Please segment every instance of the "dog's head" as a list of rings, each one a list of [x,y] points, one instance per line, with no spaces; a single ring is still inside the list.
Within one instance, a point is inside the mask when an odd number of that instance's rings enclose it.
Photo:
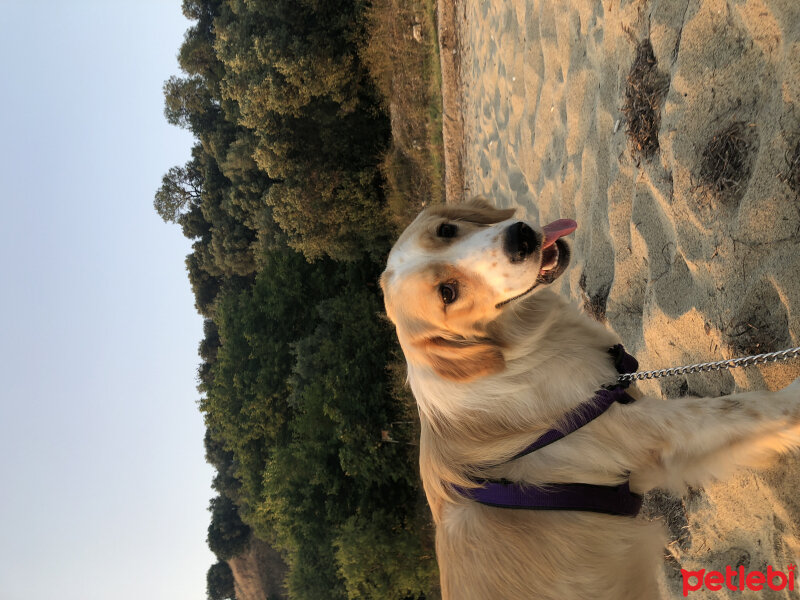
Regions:
[[[424,210],[402,234],[389,255],[387,268],[381,278],[387,312],[396,327],[405,354],[410,363],[427,365],[446,380],[465,381],[501,371],[504,366],[502,341],[492,334],[492,323],[515,303],[556,280],[568,266],[570,256],[569,245],[560,237],[576,230],[575,221],[562,220],[540,227],[513,218],[515,209],[495,209],[486,200],[478,198],[462,205],[434,207]]]

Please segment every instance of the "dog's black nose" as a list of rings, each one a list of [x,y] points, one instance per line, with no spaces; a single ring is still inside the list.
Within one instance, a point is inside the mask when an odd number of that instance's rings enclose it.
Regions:
[[[524,260],[538,249],[540,245],[540,236],[535,233],[528,225],[522,222],[518,222],[506,228],[504,243],[504,251],[512,263],[519,262]]]

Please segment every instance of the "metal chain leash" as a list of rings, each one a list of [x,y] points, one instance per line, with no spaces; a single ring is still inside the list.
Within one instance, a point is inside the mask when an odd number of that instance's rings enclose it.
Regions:
[[[642,371],[618,376],[618,381],[631,381],[661,378],[671,376],[736,368],[787,360],[798,357],[800,353],[800,346],[780,351],[739,358],[706,363],[700,363],[686,366],[650,371]]]

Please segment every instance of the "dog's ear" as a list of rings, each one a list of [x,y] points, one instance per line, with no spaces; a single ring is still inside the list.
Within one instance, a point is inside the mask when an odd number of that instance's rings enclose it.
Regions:
[[[476,197],[464,204],[437,207],[435,212],[448,219],[465,221],[483,225],[489,225],[501,222],[511,218],[515,213],[517,209],[499,209],[492,206],[489,201],[482,197]]]
[[[463,204],[466,206],[472,206],[480,209],[489,210],[497,210],[493,205],[488,199],[483,196],[475,196]]]
[[[396,314],[394,305],[391,301],[392,297],[389,293],[389,288],[390,282],[393,276],[393,271],[387,269],[380,277],[379,282],[384,300],[384,305],[387,315],[392,322],[396,324]]]
[[[382,273],[380,277],[379,282],[383,295],[386,296],[388,286],[389,282],[393,275],[393,270],[388,269]]]
[[[505,366],[505,361],[502,353],[497,344],[488,339],[472,340],[452,340],[440,337],[434,337],[425,339],[416,345],[421,351],[421,355],[437,374],[451,381],[465,382],[502,371]]]

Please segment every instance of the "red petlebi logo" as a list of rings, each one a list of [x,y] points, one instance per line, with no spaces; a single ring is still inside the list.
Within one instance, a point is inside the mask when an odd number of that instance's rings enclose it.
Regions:
[[[768,565],[766,573],[759,571],[752,571],[745,573],[745,568],[741,565],[735,571],[730,566],[726,566],[724,575],[721,571],[707,571],[703,569],[696,571],[689,571],[681,569],[683,584],[683,596],[687,597],[689,592],[704,589],[718,591],[724,588],[734,591],[752,590],[757,591],[766,589],[775,590],[795,590],[795,565],[790,564],[785,573]]]

